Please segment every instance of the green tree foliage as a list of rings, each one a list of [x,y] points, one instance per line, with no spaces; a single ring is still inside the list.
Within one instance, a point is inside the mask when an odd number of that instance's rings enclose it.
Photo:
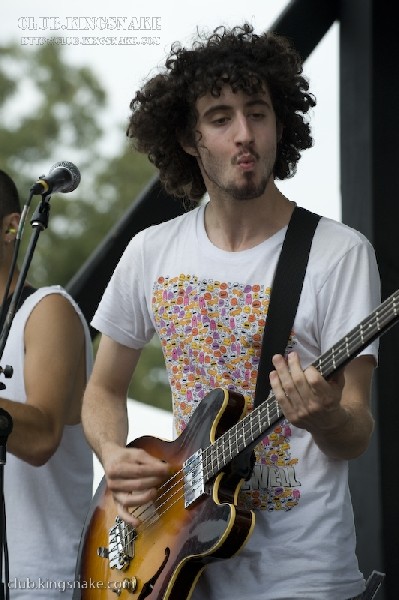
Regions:
[[[0,163],[7,165],[19,182],[23,183],[21,176],[29,177],[29,168],[53,156],[60,147],[91,148],[99,138],[101,130],[96,115],[105,106],[106,94],[89,69],[85,67],[73,67],[65,63],[62,59],[60,46],[44,45],[35,50],[27,50],[15,44],[0,47],[0,93],[2,118],[0,128]],[[82,151],[82,161],[85,167],[90,157]]]
[[[37,286],[57,283],[65,286],[138,195],[154,174],[154,168],[145,157],[133,151],[124,137],[125,124],[120,125],[121,146],[110,159],[101,150],[104,134],[101,124],[102,115],[107,103],[106,93],[91,70],[84,66],[72,66],[64,59],[62,46],[48,45],[27,49],[15,44],[0,47],[0,167],[13,177],[20,192],[22,204],[27,201],[31,185],[40,176],[47,173],[51,165],[62,160],[70,160],[76,164],[81,172],[82,178],[79,188],[70,194],[58,194],[51,199],[49,228],[40,235],[28,277],[30,282]],[[142,354],[137,374],[129,392],[137,400],[170,409],[170,391],[165,376],[160,347],[155,341]],[[19,263],[32,233],[28,220],[41,199],[34,197],[31,204],[31,211],[26,223]]]
[[[35,179],[48,172],[51,161],[72,160],[81,171],[82,180],[78,189],[71,194],[59,195],[51,201],[49,230],[41,236],[34,258],[34,267],[29,279],[36,285],[59,283],[65,285],[131,203],[153,174],[154,169],[145,157],[133,151],[124,141],[124,133],[121,125],[121,147],[119,153],[110,159],[102,155],[99,149],[103,134],[101,123],[102,112],[106,105],[106,94],[89,68],[68,65],[62,57],[62,46],[48,44],[34,50],[12,45],[0,48],[0,113],[2,117],[0,127],[0,166],[15,178],[23,203],[27,199],[30,187]],[[32,199],[32,209],[38,204],[37,199]]]

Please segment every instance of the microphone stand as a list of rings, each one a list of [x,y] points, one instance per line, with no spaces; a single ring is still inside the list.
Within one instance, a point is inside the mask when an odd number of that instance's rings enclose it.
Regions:
[[[19,274],[17,282],[10,305],[0,337],[0,360],[1,360],[8,337],[11,326],[26,279],[37,243],[40,233],[48,227],[48,220],[50,208],[49,200],[52,196],[43,196],[41,202],[37,208],[30,221],[31,225],[34,230],[31,237],[25,258]],[[4,373],[7,378],[8,371],[5,369],[10,369],[11,367],[4,369],[0,365],[0,373]],[[12,371],[10,376],[12,376]]]
[[[2,358],[3,354],[10,330],[18,305],[37,243],[40,233],[48,227],[48,223],[50,208],[50,195],[43,195],[41,201],[33,215],[30,221],[33,231],[21,269],[0,337],[0,361]],[[4,497],[4,466],[6,462],[6,445],[8,436],[12,429],[12,418],[7,411],[0,409],[0,486],[1,504],[0,508],[1,512],[0,517],[0,600],[9,599],[9,587],[5,588],[5,583],[8,583],[8,573],[6,568],[7,582],[3,582],[3,557],[5,558],[4,563],[7,569],[8,558],[5,532],[6,528]],[[7,379],[13,376],[13,370],[11,366],[7,365],[4,369],[0,365],[0,371]],[[1,381],[0,383],[0,390],[6,387]],[[2,426],[4,422],[4,429]]]
[[[8,437],[12,430],[13,426],[13,422],[9,413],[0,407],[0,488],[1,492],[0,513],[0,544],[1,548],[0,557],[0,596],[1,600],[9,596],[9,589],[4,590],[3,575],[3,555],[4,557],[4,566],[6,571],[6,575],[5,579],[7,583],[9,578],[8,567],[8,555],[6,543],[6,517],[4,497],[4,466],[6,463],[6,445]]]

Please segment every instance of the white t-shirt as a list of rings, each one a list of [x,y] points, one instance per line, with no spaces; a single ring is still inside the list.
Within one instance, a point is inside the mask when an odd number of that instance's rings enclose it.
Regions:
[[[92,497],[93,473],[93,454],[85,438],[81,424],[65,427],[61,441],[55,453],[43,466],[35,467],[8,453],[4,473],[4,490],[7,519],[7,534],[10,570],[10,599],[15,600],[52,600],[59,596],[66,600],[73,597],[76,561],[82,528]],[[84,327],[86,342],[86,369],[88,377],[92,367],[92,348],[89,330],[81,312],[71,297],[59,285],[39,289],[28,297],[17,312],[13,321],[3,356],[4,363],[13,366],[13,378],[6,380],[6,389],[1,392],[2,397],[16,401],[26,402],[26,392],[24,382],[24,335],[26,322],[37,304],[49,294],[61,294],[69,300],[79,316]],[[38,378],[46,377],[46,365],[43,363],[43,372],[36,373]]]
[[[216,387],[229,388],[244,394],[251,409],[261,343],[273,278],[286,227],[255,247],[241,252],[228,252],[215,247],[207,237],[204,226],[204,206],[165,223],[143,230],[129,244],[111,280],[93,320],[93,327],[127,347],[142,348],[156,332],[160,336],[172,392],[176,433],[184,429],[193,410],[207,393]],[[343,600],[360,593],[365,587],[355,556],[355,536],[351,503],[347,480],[347,462],[329,459],[315,445],[310,434],[284,421],[257,447],[257,461],[252,478],[240,493],[240,502],[256,508],[256,524],[252,536],[237,556],[207,566],[194,591],[193,600],[241,600],[244,593],[249,600]],[[361,234],[339,223],[322,217],[315,233],[302,294],[288,347],[298,352],[303,367],[308,366],[355,326],[379,304],[379,279],[373,248]],[[363,352],[376,356],[377,347],[375,343]]]

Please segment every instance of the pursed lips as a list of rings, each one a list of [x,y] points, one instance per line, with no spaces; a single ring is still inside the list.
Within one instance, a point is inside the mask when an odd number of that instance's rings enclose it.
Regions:
[[[252,154],[245,154],[234,158],[232,162],[233,162],[234,165],[237,165],[244,169],[249,169],[254,165],[256,161],[256,157]]]

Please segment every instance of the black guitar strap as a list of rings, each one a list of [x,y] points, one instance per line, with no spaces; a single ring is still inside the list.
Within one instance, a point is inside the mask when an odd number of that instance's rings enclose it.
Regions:
[[[255,391],[254,408],[266,399],[270,391],[269,373],[273,370],[272,358],[275,353],[284,355],[292,329],[302,289],[313,238],[320,216],[300,207],[296,207],[290,219],[275,273],[262,343],[261,354]]]
[[[300,207],[296,207],[291,217],[277,265],[272,287],[263,339],[254,399],[254,408],[267,399],[270,391],[269,373],[273,370],[272,358],[275,353],[284,355],[292,329],[301,293],[313,238],[320,216]],[[245,452],[232,461],[231,467],[233,475],[246,480],[251,476],[254,462],[253,452]]]

